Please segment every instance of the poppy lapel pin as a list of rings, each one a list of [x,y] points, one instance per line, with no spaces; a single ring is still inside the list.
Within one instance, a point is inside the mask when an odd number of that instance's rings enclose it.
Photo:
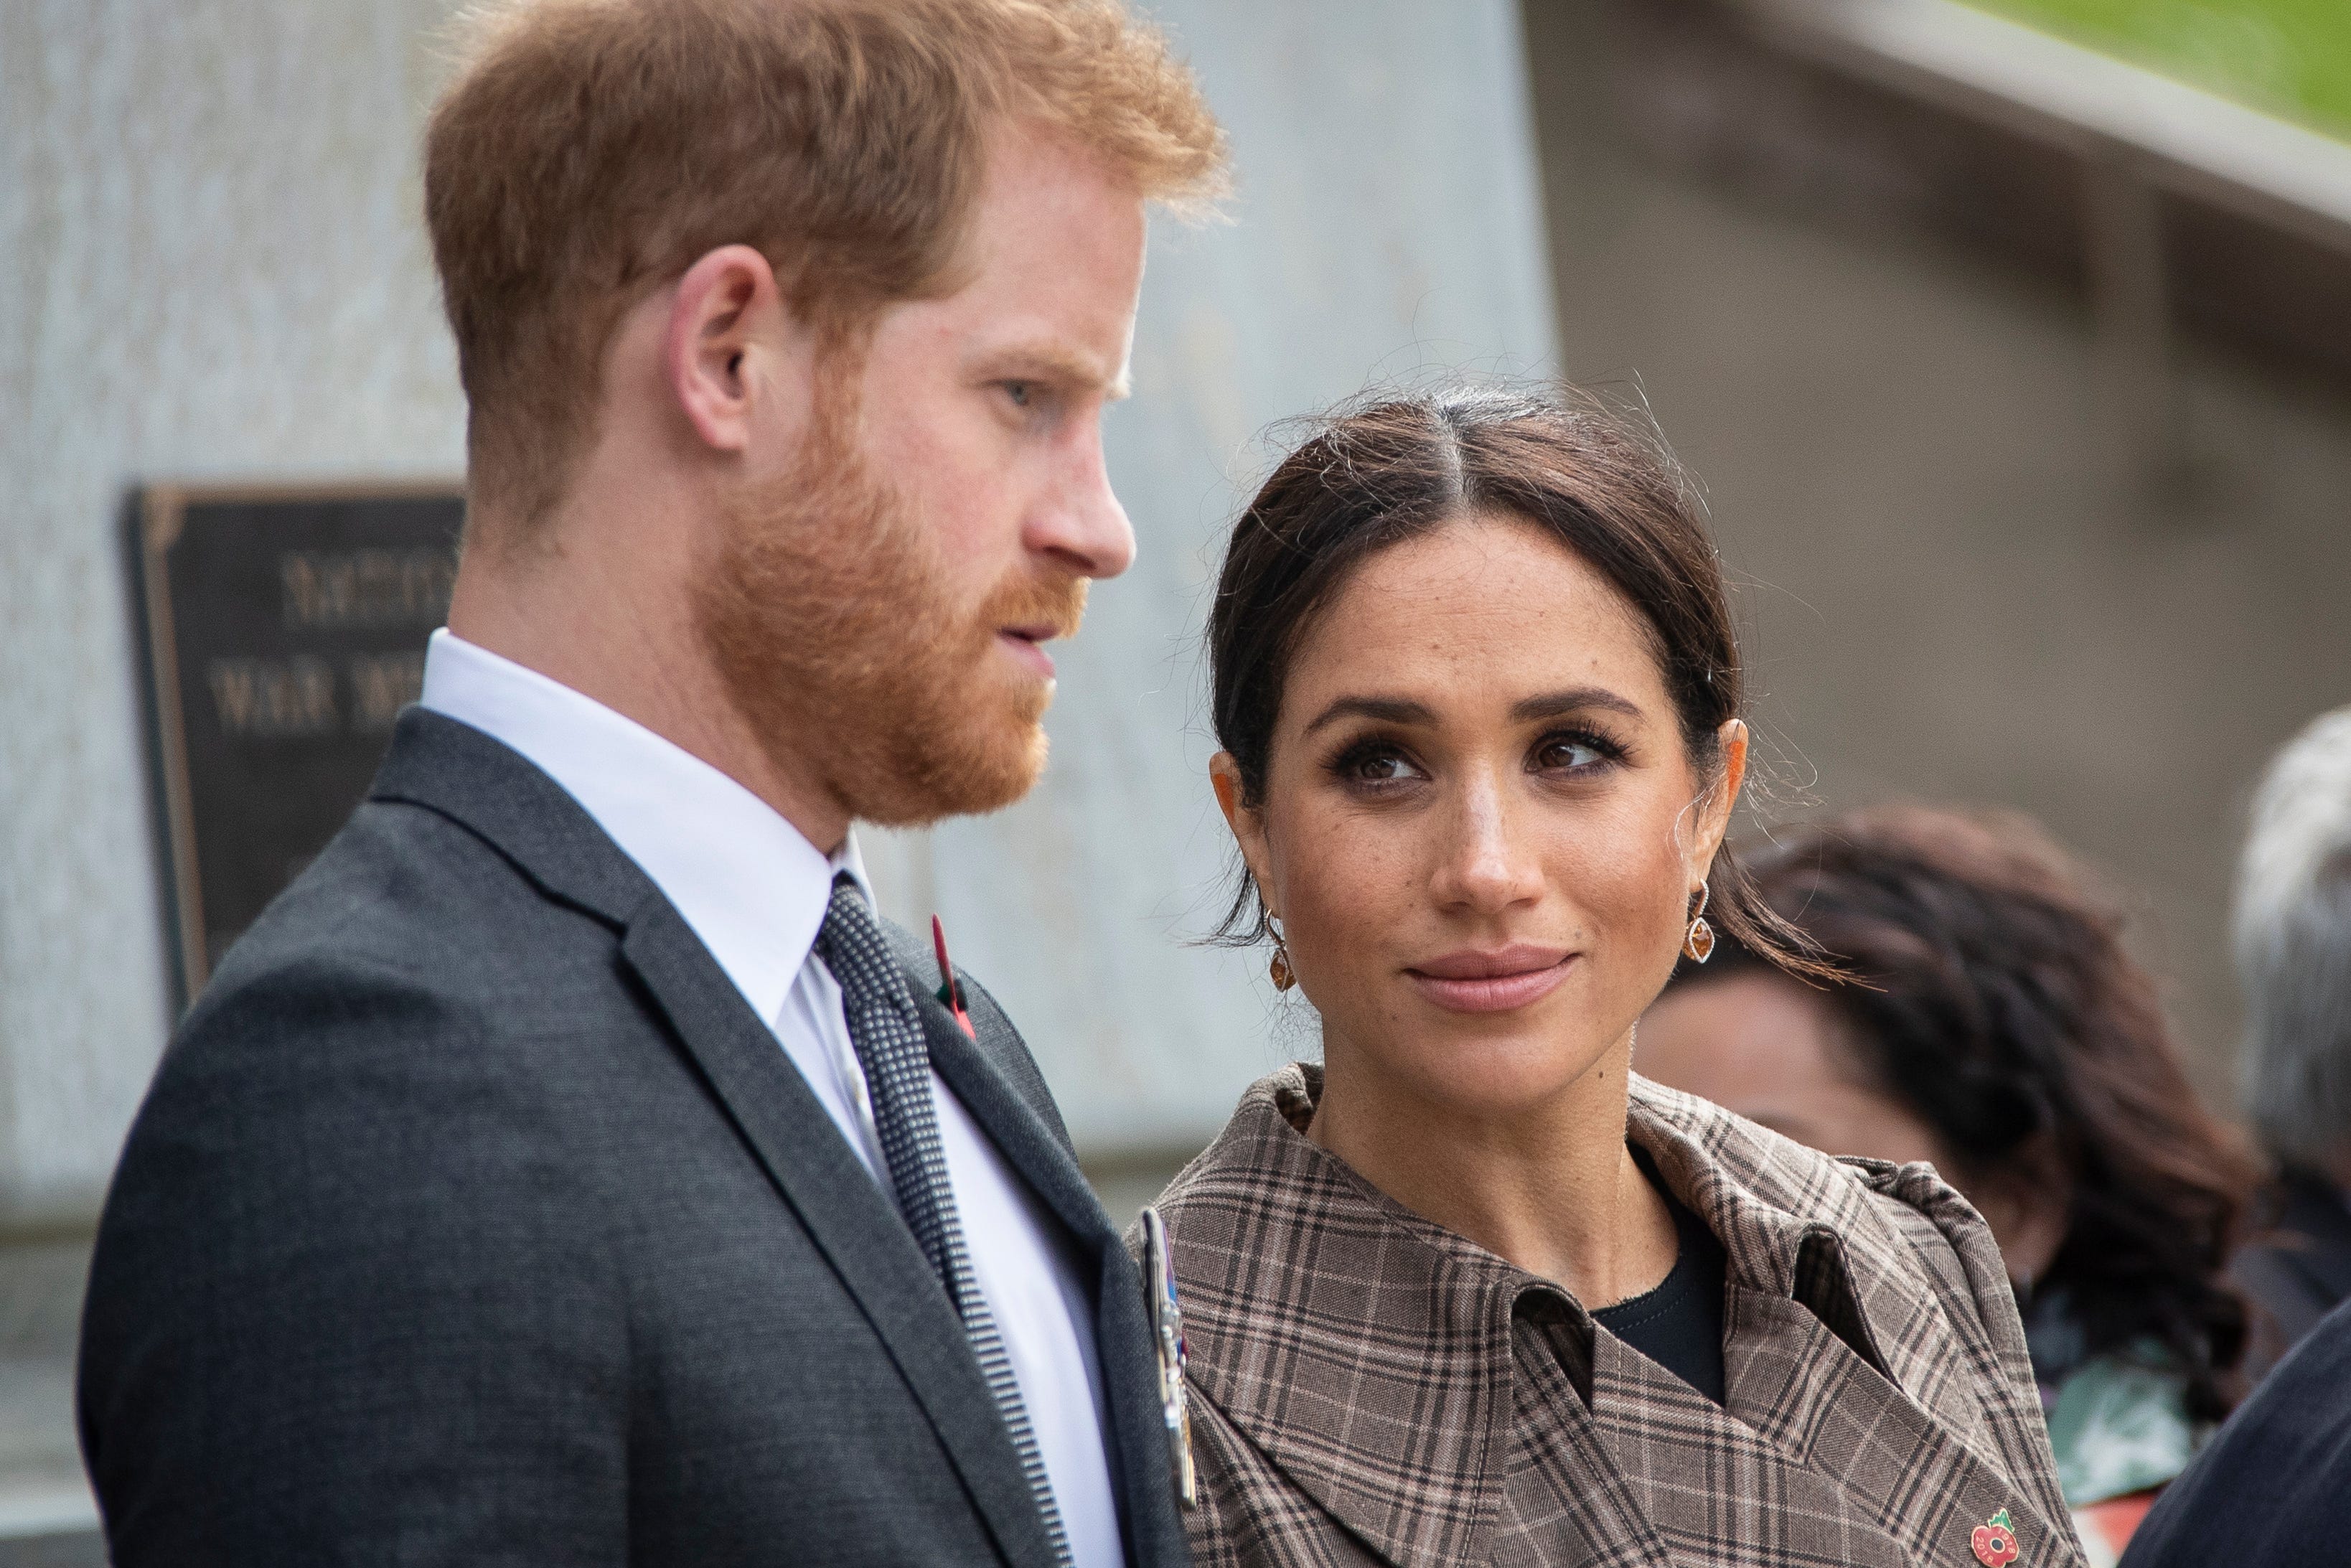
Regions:
[[[2004,1568],[2018,1558],[2020,1552],[2010,1512],[2002,1508],[1984,1524],[1976,1527],[1972,1531],[1970,1543],[1975,1556],[1987,1568]]]
[[[976,1040],[976,1030],[966,1009],[961,989],[949,959],[942,923],[935,914],[932,923],[935,956],[942,980],[936,999],[950,1009],[957,1023],[967,1038]]]

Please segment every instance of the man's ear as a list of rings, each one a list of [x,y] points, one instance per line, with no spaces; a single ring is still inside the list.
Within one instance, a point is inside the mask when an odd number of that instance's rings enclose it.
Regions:
[[[1218,804],[1243,855],[1244,862],[1262,894],[1269,887],[1265,834],[1262,815],[1244,803],[1240,772],[1237,762],[1228,752],[1220,751],[1211,759],[1209,769],[1211,783]]]
[[[664,348],[664,368],[668,386],[698,440],[715,451],[741,454],[750,445],[758,401],[778,395],[789,383],[779,365],[763,362],[778,356],[792,338],[788,310],[767,257],[752,246],[730,244],[705,254],[681,277],[673,293]]]

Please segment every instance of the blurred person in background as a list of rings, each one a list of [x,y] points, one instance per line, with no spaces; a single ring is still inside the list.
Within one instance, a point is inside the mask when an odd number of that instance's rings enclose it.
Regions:
[[[2130,1543],[2123,1568],[2206,1568],[2220,1563],[2248,1568],[2301,1568],[2351,1560],[2351,1301],[2344,1302],[2318,1323],[2262,1381],[2193,1463],[2159,1498]]]
[[[1759,894],[1851,977],[1815,988],[1728,940],[1708,966],[1687,962],[1640,1026],[1636,1069],[1835,1155],[1930,1164],[1974,1203],[1997,1238],[2021,1307],[2062,1484],[2095,1561],[2111,1562],[2160,1487],[2179,1473],[2232,1401],[2247,1313],[2221,1274],[2252,1170],[2222,1124],[2202,1109],[2185,1077],[2150,976],[2123,950],[2120,915],[2057,847],[2025,821],[1913,807],[1847,814],[1784,837],[1750,862]]]
[[[2262,1366],[2273,1362],[2351,1292],[2351,707],[2322,716],[2279,753],[2258,789],[2241,866],[2233,925],[2235,959],[2246,1005],[2245,1104],[2260,1142],[2280,1173],[2257,1213],[2262,1230],[2237,1259],[2234,1273],[2256,1306],[2255,1360]]]
[[[1656,1565],[1970,1562],[2053,1568],[2080,1561],[2050,1455],[2014,1298],[1984,1221],[1925,1166],[1856,1167],[1628,1073],[1634,1025],[1685,954],[1709,951],[1718,927],[1766,962],[1813,969],[1799,936],[1756,901],[1721,842],[1745,767],[1739,654],[1718,560],[1695,499],[1647,427],[1575,396],[1454,388],[1359,407],[1327,421],[1280,463],[1233,528],[1212,613],[1213,784],[1247,868],[1224,934],[1270,946],[1274,985],[1303,994],[1321,1023],[1322,1061],[1292,1064],[1250,1088],[1225,1131],[1160,1199],[1187,1333],[1201,1504],[1186,1520],[1204,1568],[1347,1563]]]

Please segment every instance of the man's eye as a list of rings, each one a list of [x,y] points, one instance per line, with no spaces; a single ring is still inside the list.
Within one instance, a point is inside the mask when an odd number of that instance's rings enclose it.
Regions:
[[[1034,400],[1035,391],[1034,383],[1023,381],[1012,381],[1003,383],[1006,394],[1015,406],[1025,409],[1030,406]]]

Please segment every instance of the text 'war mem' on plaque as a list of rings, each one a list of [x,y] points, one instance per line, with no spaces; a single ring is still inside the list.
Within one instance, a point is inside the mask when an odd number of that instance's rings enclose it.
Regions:
[[[464,511],[461,489],[445,485],[299,489],[152,486],[140,493],[131,517],[147,650],[148,693],[183,1000],[193,998],[235,939],[325,845],[365,795],[400,711],[418,696],[428,635],[445,622]]]

